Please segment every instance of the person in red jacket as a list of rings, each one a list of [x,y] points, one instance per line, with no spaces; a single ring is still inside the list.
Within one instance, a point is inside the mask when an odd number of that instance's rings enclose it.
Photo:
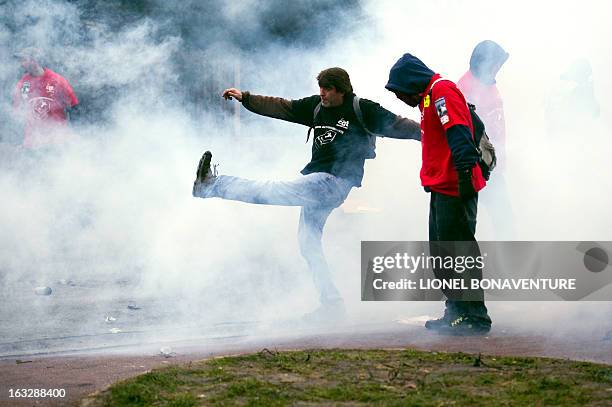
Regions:
[[[515,234],[513,213],[506,185],[505,175],[506,163],[506,132],[503,102],[496,83],[496,76],[510,55],[495,41],[485,40],[476,45],[470,58],[469,69],[458,81],[457,85],[468,101],[476,106],[477,112],[485,125],[486,132],[496,149],[497,164],[486,192],[480,198],[491,214],[497,237],[504,239],[513,239]]]
[[[14,109],[19,119],[24,125],[24,137],[23,146],[27,148],[35,148],[64,142],[74,137],[68,126],[70,112],[74,110],[78,104],[78,100],[68,81],[60,75],[41,65],[41,51],[35,48],[26,48],[14,54],[26,72],[16,85],[13,100]]]
[[[473,141],[473,126],[470,113],[464,96],[454,83],[433,72],[421,60],[410,54],[404,54],[392,68],[386,88],[394,93],[401,100],[410,106],[420,108],[421,116],[422,166],[420,175],[423,187],[431,194],[429,220],[430,253],[437,256],[442,249],[454,257],[480,255],[475,236],[478,193],[486,184],[478,164],[479,154]],[[471,335],[488,333],[491,326],[482,290],[442,290],[447,298],[444,316],[440,319],[427,321],[425,327],[446,334]],[[433,269],[437,279],[447,279],[459,275],[453,269]],[[482,279],[482,270],[474,266],[461,275]],[[451,242],[450,245],[437,242]]]

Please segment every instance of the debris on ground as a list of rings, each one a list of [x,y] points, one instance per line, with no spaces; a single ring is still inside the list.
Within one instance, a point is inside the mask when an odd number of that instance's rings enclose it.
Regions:
[[[131,310],[139,310],[142,308],[134,304],[128,304],[127,308]]]
[[[105,322],[107,323],[111,323],[117,320],[115,319],[117,318],[115,318],[111,316],[106,316],[105,318]]]
[[[176,353],[172,351],[172,348],[168,347],[162,347],[160,350],[160,355],[165,356],[163,357],[170,358],[176,356]]]
[[[120,286],[127,286],[130,282],[130,280],[128,279],[119,279],[115,280],[115,283]]]
[[[475,367],[481,367],[483,365],[482,360],[481,354],[479,353],[477,357],[478,358],[475,358],[473,365]]]
[[[428,315],[423,315],[419,316],[409,317],[404,317],[394,320],[394,322],[401,324],[411,325],[418,326],[424,326],[425,322],[432,319],[435,319],[435,317]]]
[[[272,351],[267,348],[263,348],[259,353],[258,351],[259,356],[264,357],[275,357],[278,355],[278,351],[276,349],[273,351]]]
[[[117,328],[111,328],[109,331],[114,334],[122,332],[121,331],[121,329]]]
[[[38,295],[44,296],[51,295],[52,291],[53,290],[49,287],[45,286],[35,287],[35,294]]]

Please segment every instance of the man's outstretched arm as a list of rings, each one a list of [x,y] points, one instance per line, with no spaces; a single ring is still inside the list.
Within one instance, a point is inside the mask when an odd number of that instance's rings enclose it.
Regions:
[[[247,91],[243,92],[235,88],[229,88],[224,91],[222,95],[225,99],[235,99],[241,102],[246,109],[258,114],[308,126],[312,126],[314,108],[320,97],[316,96],[297,100],[289,100],[278,97],[255,95]]]
[[[377,103],[367,100],[362,100],[362,109],[364,113],[364,121],[369,130],[374,133],[379,134],[386,137],[398,139],[406,139],[421,140],[421,132],[420,123],[397,115],[387,110]]]

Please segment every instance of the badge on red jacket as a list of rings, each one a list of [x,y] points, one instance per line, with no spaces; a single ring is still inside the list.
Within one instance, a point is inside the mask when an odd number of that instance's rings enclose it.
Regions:
[[[435,104],[436,110],[442,124],[443,125],[449,122],[448,110],[447,110],[445,98],[443,97],[442,97],[436,100],[435,99]]]

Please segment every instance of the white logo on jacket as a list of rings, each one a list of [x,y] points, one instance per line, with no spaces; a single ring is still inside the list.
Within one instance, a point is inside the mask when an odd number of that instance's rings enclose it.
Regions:
[[[341,118],[337,123],[337,127],[343,128],[344,129],[348,129],[349,123],[349,121],[343,118]]]
[[[28,100],[29,103],[32,109],[34,118],[42,120],[46,119],[51,110],[51,106],[53,102],[53,99],[44,97],[36,97]]]
[[[336,131],[332,130],[327,130],[326,132],[316,137],[315,142],[318,147],[333,142],[335,138],[338,133]]]

